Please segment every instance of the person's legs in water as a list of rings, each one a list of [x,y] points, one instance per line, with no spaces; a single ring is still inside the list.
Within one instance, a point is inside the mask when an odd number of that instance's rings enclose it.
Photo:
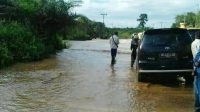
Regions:
[[[117,49],[111,49],[111,64],[115,64],[115,58],[117,53]]]
[[[197,78],[197,76],[195,76],[194,81],[194,87],[195,101],[195,112],[200,112],[200,78]]]
[[[135,61],[136,56],[136,52],[133,48],[131,55],[131,66],[132,68]]]

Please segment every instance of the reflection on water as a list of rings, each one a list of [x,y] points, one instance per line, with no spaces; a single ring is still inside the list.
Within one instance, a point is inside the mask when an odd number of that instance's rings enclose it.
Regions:
[[[34,63],[17,64],[0,72],[0,112],[191,112],[193,108],[193,102],[192,87],[166,86],[162,84],[152,84],[148,82],[144,83],[138,83],[135,70],[130,67],[130,61],[129,46],[129,41],[123,41],[119,50],[121,52],[117,56],[117,62],[114,66],[110,66],[110,52],[104,52],[109,50],[109,46],[107,40],[95,40],[82,42],[76,41],[72,42],[72,49],[66,49],[56,55],[42,61]]]
[[[116,71],[114,66],[112,65],[110,66],[111,70],[111,76],[116,76]]]

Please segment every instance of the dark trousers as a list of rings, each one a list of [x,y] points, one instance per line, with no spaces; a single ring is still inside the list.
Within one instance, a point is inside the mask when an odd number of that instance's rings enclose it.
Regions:
[[[136,49],[133,49],[131,55],[131,66],[132,68],[135,61],[136,57]]]
[[[111,64],[114,64],[115,63],[115,59],[117,54],[117,49],[111,49]]]
[[[200,112],[200,77],[195,76],[194,81],[194,87],[195,101],[195,112]]]

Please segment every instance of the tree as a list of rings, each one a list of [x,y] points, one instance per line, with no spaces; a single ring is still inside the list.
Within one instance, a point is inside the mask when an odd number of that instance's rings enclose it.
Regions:
[[[64,44],[62,40],[66,33],[70,28],[70,27],[74,26],[75,22],[76,15],[72,13],[70,9],[76,6],[80,2],[73,0],[68,0],[70,1],[62,0],[0,0],[0,22],[3,21],[2,23],[8,23],[8,25],[13,22],[15,22],[20,25],[18,26],[21,27],[25,28],[32,33],[34,38],[38,39],[43,45],[45,50],[45,54],[55,53],[55,52],[62,47],[58,46],[61,45],[60,43]],[[20,34],[16,36],[20,36],[22,34]],[[23,34],[25,33],[21,32],[19,32]],[[5,33],[5,37],[7,37],[6,35]],[[22,30],[25,31],[27,30]]]
[[[186,23],[187,26],[194,27],[197,25],[198,21],[195,20],[199,20],[196,18],[198,17],[198,13],[196,14],[192,12],[187,12],[186,16],[185,14],[177,15],[175,18],[175,23],[173,23],[171,27],[180,27],[180,23]]]
[[[70,35],[70,39],[82,40],[86,40],[99,37],[102,38],[106,38],[107,34],[107,30],[105,26],[102,22],[96,22],[89,19],[85,16],[81,15],[77,15],[76,21],[76,25],[73,27],[69,33],[71,33]],[[102,35],[104,31],[104,36],[102,36]]]
[[[148,20],[148,18],[147,14],[144,13],[140,14],[139,19],[136,20],[140,22],[138,26],[140,28],[144,29],[145,25]]]
[[[199,29],[200,25],[200,11],[198,11],[196,15],[196,22],[195,27],[198,27]]]
[[[196,14],[192,12],[188,12],[186,16],[185,17],[185,21],[188,26],[195,27],[196,15]]]

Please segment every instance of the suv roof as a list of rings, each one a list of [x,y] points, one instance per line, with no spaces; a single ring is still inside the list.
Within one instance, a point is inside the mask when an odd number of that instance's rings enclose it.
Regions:
[[[153,29],[149,30],[144,33],[143,44],[145,44],[147,46],[151,45],[152,46],[156,46],[160,47],[157,45],[169,45],[184,44],[184,45],[186,44],[190,44],[192,41],[191,37],[190,37],[188,32],[187,29],[175,28],[163,28],[161,29]]]
[[[175,33],[179,33],[187,31],[186,29],[178,28],[162,28],[160,29],[152,29],[145,31],[145,34],[159,34],[163,32]]]

